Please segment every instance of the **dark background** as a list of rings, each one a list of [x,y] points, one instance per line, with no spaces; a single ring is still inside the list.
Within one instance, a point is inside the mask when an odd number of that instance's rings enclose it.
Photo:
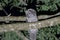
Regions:
[[[10,16],[25,16],[25,12],[18,12],[21,10],[19,8],[13,7],[10,11],[10,7],[11,7],[9,4],[4,7],[5,11],[9,14],[11,13],[12,15]],[[60,8],[57,4],[58,10],[54,11],[49,11],[51,10],[45,11],[43,11],[37,12],[37,15],[52,15],[57,13],[60,12]],[[36,0],[33,0],[32,4],[31,2],[30,4],[30,0],[27,4],[29,5],[25,7],[28,9],[31,8],[37,11],[36,8],[35,4],[36,6]],[[0,16],[7,16],[4,11],[0,11]],[[40,2],[40,5],[43,5],[45,3]]]

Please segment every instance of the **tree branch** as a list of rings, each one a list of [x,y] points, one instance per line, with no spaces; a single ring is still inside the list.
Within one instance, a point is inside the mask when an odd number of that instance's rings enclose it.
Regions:
[[[9,31],[22,30],[28,30],[30,25],[34,24],[35,25],[37,26],[35,27],[39,29],[40,28],[51,26],[55,25],[60,24],[60,16],[46,20],[40,21],[33,23],[16,23],[12,24],[14,23],[10,24],[4,24],[0,25],[0,32],[6,31],[4,32]],[[33,25],[32,27],[34,27]]]

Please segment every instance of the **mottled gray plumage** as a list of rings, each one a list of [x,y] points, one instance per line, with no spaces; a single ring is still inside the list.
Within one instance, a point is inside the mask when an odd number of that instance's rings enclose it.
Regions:
[[[32,9],[27,9],[29,10],[25,11],[28,23],[29,22],[34,22],[38,21],[36,13],[36,11]]]

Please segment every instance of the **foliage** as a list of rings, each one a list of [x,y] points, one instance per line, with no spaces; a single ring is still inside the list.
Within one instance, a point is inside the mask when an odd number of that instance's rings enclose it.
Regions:
[[[40,5],[40,12],[41,10],[44,11],[48,11],[48,10],[52,11],[56,11],[58,8],[56,4],[59,4],[60,0],[39,0],[44,4]],[[38,10],[38,9],[37,8],[37,10]]]
[[[22,40],[22,38],[20,38],[15,32],[9,31],[11,32],[4,32],[2,36],[2,40]]]
[[[20,12],[24,12],[22,11],[26,10],[27,7],[29,3],[31,3],[32,5],[33,1],[34,0],[24,0],[26,1],[20,0],[1,0],[0,3],[0,9],[1,11],[4,7],[9,6],[11,6],[10,9],[14,7],[16,7],[20,8]],[[35,5],[39,4],[38,5],[37,7],[36,5],[36,8],[38,12],[41,11],[46,11],[51,10],[49,11],[54,11],[58,10],[57,4],[60,8],[60,0],[37,0],[37,3]],[[29,2],[29,1],[30,1],[30,2]]]
[[[59,40],[57,36],[58,35],[60,34],[60,24],[57,25],[45,28],[39,29],[39,31],[37,35],[38,35],[37,38],[37,40]]]

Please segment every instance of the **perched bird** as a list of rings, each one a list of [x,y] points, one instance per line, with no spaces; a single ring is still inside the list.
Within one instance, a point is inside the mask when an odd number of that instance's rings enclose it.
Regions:
[[[36,11],[33,9],[29,9],[25,11],[25,12],[27,19],[28,22],[35,22],[39,19],[37,19]]]

